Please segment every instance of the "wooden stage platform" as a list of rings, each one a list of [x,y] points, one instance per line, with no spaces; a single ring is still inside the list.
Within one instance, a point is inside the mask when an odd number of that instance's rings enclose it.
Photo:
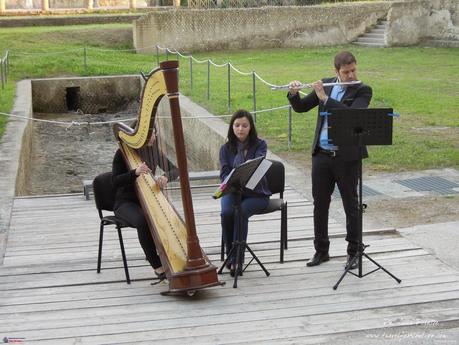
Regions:
[[[455,270],[399,235],[395,230],[365,231],[364,242],[370,245],[366,253],[402,280],[401,285],[381,270],[361,279],[348,274],[335,292],[332,288],[342,273],[346,253],[345,230],[338,224],[331,222],[331,260],[317,267],[307,268],[305,262],[313,253],[312,204],[290,187],[285,196],[289,203],[288,210],[289,247],[285,254],[285,263],[279,264],[280,213],[252,217],[249,226],[249,243],[271,274],[268,278],[254,262],[239,280],[237,290],[232,287],[232,279],[228,273],[220,276],[227,285],[200,291],[194,296],[161,296],[160,292],[166,290],[166,285],[151,286],[153,272],[144,259],[135,230],[127,228],[124,232],[132,285],[126,285],[116,231],[107,231],[105,236],[102,273],[96,274],[97,249],[99,222],[93,199],[86,201],[83,194],[21,198],[15,198],[4,260],[0,270],[0,341],[4,337],[23,337],[25,344],[261,344],[426,344],[458,344],[459,298],[459,272]],[[220,265],[219,257],[221,230],[219,216],[220,204],[210,197],[213,188],[193,188],[193,197],[199,238],[202,246],[216,266]],[[365,259],[364,272],[375,267]]]

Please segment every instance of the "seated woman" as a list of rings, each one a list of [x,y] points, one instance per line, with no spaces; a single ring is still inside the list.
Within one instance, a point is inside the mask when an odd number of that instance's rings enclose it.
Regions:
[[[135,181],[138,176],[150,173],[154,175],[157,165],[165,172],[164,175],[157,177],[156,181],[162,189],[166,186],[168,181],[178,178],[178,170],[162,153],[157,144],[155,130],[148,145],[150,148],[150,164],[143,162],[135,169],[129,170],[124,160],[122,153],[119,148],[116,152],[113,160],[112,173],[112,179],[113,185],[117,188],[116,193],[114,207],[114,212],[116,216],[122,219],[131,226],[137,229],[139,241],[142,247],[148,261],[153,268],[158,278],[165,279],[165,273],[159,257],[148,225],[140,205],[135,189]]]
[[[249,159],[253,159],[259,157],[266,157],[267,150],[267,146],[266,142],[258,137],[252,116],[247,110],[238,110],[233,115],[230,121],[227,137],[227,141],[220,149],[220,177],[222,182],[226,178],[233,168],[237,167]],[[254,190],[244,189],[242,193],[241,207],[242,227],[242,240],[246,241],[248,232],[248,219],[253,215],[261,212],[267,207],[271,193],[268,188],[266,179],[264,176]],[[236,238],[234,211],[235,195],[232,193],[227,193],[221,199],[221,220],[223,236],[227,255],[228,255],[232,247],[233,242]],[[228,261],[231,274],[233,277],[236,269],[234,266],[235,252]]]

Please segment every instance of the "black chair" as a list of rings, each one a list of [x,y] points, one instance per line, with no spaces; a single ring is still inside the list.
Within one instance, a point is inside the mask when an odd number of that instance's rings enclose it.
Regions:
[[[117,230],[123,261],[127,285],[131,283],[128,268],[122,234],[121,229],[130,226],[121,219],[113,215],[104,216],[102,211],[113,211],[116,189],[112,183],[112,172],[107,172],[97,176],[93,182],[93,188],[95,201],[100,219],[100,226],[99,245],[98,254],[97,273],[100,273],[101,268],[102,250],[104,227],[107,225],[115,225]]]
[[[284,251],[287,247],[288,238],[287,235],[287,201],[283,200],[283,195],[285,187],[285,168],[282,162],[271,160],[272,164],[266,174],[269,189],[273,195],[279,194],[279,198],[270,197],[269,203],[266,209],[258,214],[267,214],[277,211],[281,211],[280,245],[280,262],[284,263]],[[222,235],[221,250],[221,261],[224,261],[224,240]]]

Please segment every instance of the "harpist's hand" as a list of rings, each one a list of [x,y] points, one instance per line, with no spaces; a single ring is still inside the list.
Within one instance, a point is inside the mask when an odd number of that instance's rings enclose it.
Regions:
[[[159,176],[156,180],[156,181],[160,187],[161,188],[165,188],[167,185],[168,179],[167,177],[163,175],[164,176]]]
[[[136,168],[135,172],[138,177],[141,174],[143,174],[151,172],[151,170],[144,161]]]

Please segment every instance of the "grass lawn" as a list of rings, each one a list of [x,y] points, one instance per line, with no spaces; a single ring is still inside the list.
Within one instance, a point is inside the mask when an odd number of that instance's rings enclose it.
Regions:
[[[371,107],[391,107],[402,116],[394,122],[394,145],[387,147],[372,147],[365,167],[373,170],[394,171],[452,167],[459,169],[459,48],[420,48],[416,47],[375,49],[351,46],[316,48],[254,50],[192,53],[197,60],[210,59],[217,64],[223,64],[229,61],[241,72],[255,72],[271,84],[285,84],[294,79],[309,82],[328,76],[333,76],[332,58],[341,49],[351,50],[357,57],[359,78],[373,88],[373,97]],[[151,70],[156,64],[156,55],[132,53],[132,40],[131,25],[126,24],[50,27],[0,28],[0,57],[8,49],[10,53],[10,69],[9,82],[5,90],[0,90],[0,111],[7,112],[11,110],[14,94],[14,82],[21,79],[35,77],[123,74],[136,73]],[[191,93],[190,84],[189,58],[180,58],[181,91],[214,113],[221,115],[230,113],[238,108],[253,109],[252,75],[246,76],[231,70],[231,108],[228,110],[227,85],[228,67],[211,67],[210,99],[207,99],[207,63],[193,63],[193,88]],[[284,109],[257,114],[257,128],[261,135],[268,140],[270,148],[276,152],[287,150],[288,111]],[[293,114],[293,124],[292,151],[309,152],[315,127],[316,109],[306,114]],[[285,91],[273,91],[262,81],[256,80],[256,102],[258,110],[272,108],[288,104]],[[0,115],[0,134],[4,128],[5,117]]]

